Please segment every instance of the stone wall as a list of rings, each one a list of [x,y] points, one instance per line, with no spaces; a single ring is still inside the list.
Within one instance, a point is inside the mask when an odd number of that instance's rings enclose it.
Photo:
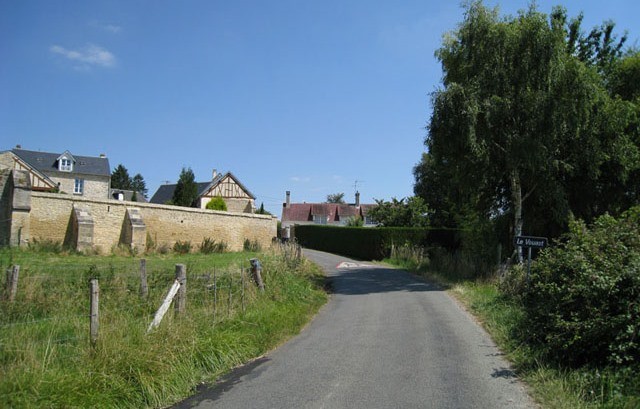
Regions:
[[[176,241],[190,241],[196,249],[205,237],[226,242],[232,252],[242,250],[245,239],[258,242],[264,247],[270,245],[272,238],[276,236],[277,221],[276,217],[241,213],[223,212],[146,203],[88,199],[72,195],[38,192],[32,191],[31,195],[30,226],[29,236],[31,240],[50,240],[62,242],[72,246],[86,242],[86,238],[77,237],[78,214],[88,213],[93,222],[92,231],[92,247],[99,252],[108,253],[114,247],[122,243],[140,248],[140,236],[142,231],[158,246],[164,245],[172,247]]]
[[[63,172],[49,174],[50,179],[59,184],[59,190],[64,193],[73,194],[75,186],[75,179],[80,178],[84,180],[83,193],[79,196],[87,198],[104,199],[108,199],[109,195],[110,177],[93,175],[71,174],[67,174]]]

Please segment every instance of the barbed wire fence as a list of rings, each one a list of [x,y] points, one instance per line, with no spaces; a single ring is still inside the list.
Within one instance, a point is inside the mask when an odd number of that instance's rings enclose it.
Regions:
[[[94,344],[106,333],[120,331],[117,327],[123,316],[134,317],[144,328],[150,323],[172,285],[177,279],[176,273],[164,268],[149,266],[146,259],[141,259],[138,266],[117,264],[80,266],[76,263],[55,265],[55,271],[46,271],[46,263],[35,267],[14,265],[6,270],[0,309],[0,348],[7,347],[11,338],[19,339],[25,335],[45,343],[76,346],[86,342]],[[256,298],[258,289],[248,279],[252,268],[247,265],[231,268],[212,267],[207,269],[200,266],[190,271],[187,263],[180,265],[185,273],[178,285],[186,291],[176,293],[180,298],[169,300],[175,304],[175,318],[186,313],[186,306],[209,315],[212,325],[246,311],[247,304]]]

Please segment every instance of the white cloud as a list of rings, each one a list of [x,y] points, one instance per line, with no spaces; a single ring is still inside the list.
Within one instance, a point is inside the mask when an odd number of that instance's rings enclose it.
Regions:
[[[304,177],[294,176],[290,178],[291,181],[296,182],[301,182],[305,183],[310,182],[311,179],[308,177]]]
[[[97,28],[101,30],[103,30],[113,34],[118,34],[122,31],[122,27],[117,25],[101,23],[96,21],[90,21],[89,26]]]
[[[88,44],[84,47],[76,50],[70,50],[58,45],[54,45],[49,48],[50,52],[61,55],[70,60],[81,64],[74,68],[87,69],[93,66],[107,67],[107,68],[115,66],[116,62],[115,56],[107,50],[101,47],[92,44]]]

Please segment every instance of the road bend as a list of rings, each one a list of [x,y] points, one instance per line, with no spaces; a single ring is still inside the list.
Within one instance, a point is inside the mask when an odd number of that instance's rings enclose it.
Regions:
[[[438,286],[418,279],[406,272],[316,251],[304,250],[305,256],[322,267],[331,281],[333,293],[328,303],[301,334],[265,356],[231,373],[217,384],[178,404],[175,408],[428,408],[537,408],[492,340],[457,303]]]

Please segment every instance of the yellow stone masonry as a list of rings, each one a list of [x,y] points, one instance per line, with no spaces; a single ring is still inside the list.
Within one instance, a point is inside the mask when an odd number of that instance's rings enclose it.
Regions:
[[[89,211],[94,223],[94,247],[105,254],[121,242],[127,207],[138,209],[146,226],[147,235],[159,246],[166,245],[172,247],[176,241],[190,241],[196,250],[204,238],[209,238],[227,243],[230,251],[242,251],[245,239],[256,241],[263,247],[268,247],[276,235],[277,219],[273,216],[217,211],[135,202],[123,202],[112,200],[93,200],[71,195],[37,192],[33,191],[31,196],[30,235],[32,239],[44,239],[64,242],[72,217],[73,204],[80,205]]]

